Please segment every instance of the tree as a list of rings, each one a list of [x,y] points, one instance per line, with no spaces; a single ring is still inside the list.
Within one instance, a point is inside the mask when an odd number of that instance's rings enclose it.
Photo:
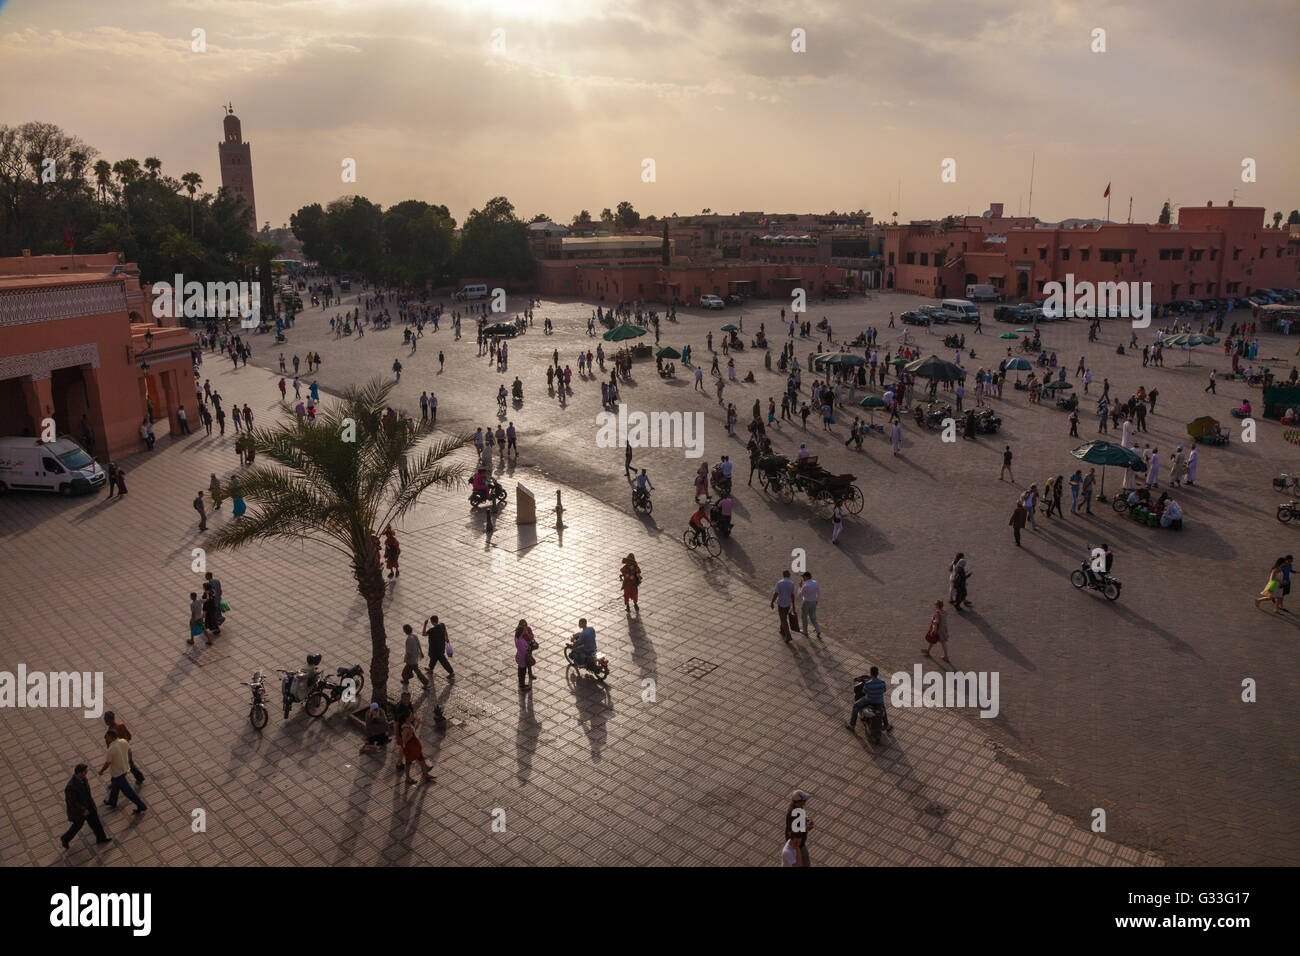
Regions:
[[[144,160],[143,165],[151,179],[157,179],[162,165],[161,160],[156,157],[148,157]]]
[[[592,223],[592,217],[588,210],[584,209],[572,219],[573,227],[589,227]]]
[[[549,222],[551,217],[544,213],[539,213],[533,217],[529,221],[530,224]]]
[[[94,164],[93,170],[97,186],[99,200],[101,204],[106,203],[112,175],[112,166],[105,160],[101,159]]]
[[[1273,228],[1276,229],[1280,228],[1280,225],[1283,218],[1283,213],[1280,211],[1276,211],[1273,215]]]
[[[1286,220],[1288,224],[1300,224],[1300,210],[1295,210],[1293,209],[1288,216]]]
[[[318,542],[345,556],[368,613],[371,644],[370,676],[372,700],[384,707],[388,701],[389,656],[384,611],[386,588],[374,535],[388,525],[400,522],[419,502],[422,493],[435,486],[450,487],[462,480],[463,468],[444,459],[466,441],[462,435],[435,439],[418,455],[416,447],[435,433],[431,421],[411,421],[409,426],[381,420],[395,384],[376,381],[346,389],[340,401],[318,414],[315,422],[296,420],[290,412],[276,427],[255,429],[250,436],[255,452],[271,464],[254,467],[238,476],[242,493],[251,508],[245,517],[224,525],[209,537],[207,546],[210,551],[231,551],[277,539]],[[399,463],[410,455],[406,481],[400,480]],[[350,423],[355,434],[344,431]]]
[[[1158,219],[1158,223],[1163,224],[1171,224],[1172,212],[1171,203],[1167,200],[1163,205]]]
[[[460,276],[504,277],[523,280],[531,276],[535,268],[535,261],[528,241],[526,224],[515,216],[512,204],[504,197],[494,197],[480,210],[472,210],[467,217],[461,232],[460,246],[455,259],[456,267]]]
[[[318,202],[301,208],[290,216],[290,226],[294,235],[302,245],[303,253],[307,259],[315,262],[332,271],[335,264],[331,261],[327,222],[324,210]]]
[[[634,229],[639,223],[641,218],[639,213],[635,211],[630,202],[625,201],[618,204],[616,215],[616,219],[621,228],[627,231]]]
[[[418,285],[430,279],[440,284],[447,270],[454,246],[455,221],[445,206],[434,206],[419,200],[407,200],[385,210],[382,215],[382,228],[385,251],[384,272],[387,279]]]
[[[613,212],[607,207],[602,210],[600,214],[600,219],[603,225],[612,225],[615,218]]]
[[[191,171],[182,175],[181,180],[190,197],[190,230],[191,238],[194,234],[194,197],[198,187],[202,185],[203,180],[200,174]]]

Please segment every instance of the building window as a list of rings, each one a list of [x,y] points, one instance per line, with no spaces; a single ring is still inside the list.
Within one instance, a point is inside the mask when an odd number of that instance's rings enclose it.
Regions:
[[[1212,262],[1216,261],[1217,257],[1217,249],[1210,249],[1210,261]]]
[[[1046,261],[1048,251],[1046,247],[1038,249],[1040,261]]]
[[[1062,261],[1070,261],[1070,256],[1071,250],[1068,248],[1063,248],[1060,252],[1060,256]]]
[[[911,252],[906,253],[905,263],[909,265],[915,264],[915,254]]]
[[[1082,249],[1080,257],[1081,261],[1085,262],[1089,261],[1090,257],[1090,249]]]
[[[888,252],[888,266],[892,268],[895,264],[895,252]]]
[[[1197,294],[1197,289],[1198,283],[1193,282],[1189,284],[1189,295],[1193,295],[1193,296]]]
[[[1240,249],[1233,249],[1233,260],[1238,261],[1242,250]]]
[[[1179,291],[1180,287],[1178,283],[1172,283],[1171,286],[1171,290],[1170,292],[1171,298],[1177,298]]]
[[[925,266],[929,265],[929,253],[920,253],[920,265]]]
[[[1189,252],[1189,260],[1197,262],[1202,261],[1204,254],[1204,250],[1194,249]]]

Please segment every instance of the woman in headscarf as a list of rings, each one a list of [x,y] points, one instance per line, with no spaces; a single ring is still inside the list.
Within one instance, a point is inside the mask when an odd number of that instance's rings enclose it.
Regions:
[[[246,505],[240,485],[237,477],[232,477],[229,492],[233,502],[233,514],[235,518],[241,518],[246,512]]]
[[[400,554],[400,546],[391,525],[385,527],[383,551],[389,579],[400,576],[399,558]]]
[[[966,560],[963,553],[958,553],[951,568],[950,579],[950,598],[954,607],[959,610],[965,605],[969,606],[970,602],[967,599],[967,583],[969,576],[966,566]]]
[[[1195,484],[1197,470],[1198,458],[1197,448],[1193,445],[1188,456],[1186,467],[1187,471],[1186,484],[1191,485]]]
[[[639,613],[638,594],[638,589],[641,578],[641,573],[633,553],[629,553],[623,560],[620,572],[620,576],[625,604],[625,610],[630,612],[629,600]]]

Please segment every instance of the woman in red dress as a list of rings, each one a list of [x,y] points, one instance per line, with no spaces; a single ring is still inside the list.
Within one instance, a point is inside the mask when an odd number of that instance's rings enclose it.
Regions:
[[[422,746],[417,734],[419,719],[414,717],[403,724],[400,732],[405,764],[405,779],[407,784],[413,784],[418,782],[411,778],[410,767],[412,763],[418,762],[424,770],[423,781],[435,781],[430,767],[422,753]]]
[[[400,546],[391,526],[387,526],[384,531],[384,544],[383,551],[389,578],[400,576],[399,560],[400,552]]]
[[[638,594],[638,588],[641,577],[641,572],[633,554],[629,553],[623,561],[620,573],[626,610],[630,612],[629,600],[639,613]]]

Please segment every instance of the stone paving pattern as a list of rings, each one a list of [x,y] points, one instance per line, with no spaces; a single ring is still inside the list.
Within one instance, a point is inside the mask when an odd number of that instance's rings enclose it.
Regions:
[[[389,644],[400,661],[400,625],[437,612],[451,627],[458,681],[434,680],[453,726],[423,734],[438,784],[406,789],[388,758],[358,757],[359,736],[334,707],[322,722],[276,710],[261,736],[248,728],[245,680],[253,669],[297,665],[309,650],[323,652],[326,667],[369,660],[365,609],[336,553],[312,546],[270,544],[210,560],[235,610],[215,648],[186,647],[190,549],[199,544],[190,491],[235,468],[233,437],[162,439],[157,451],[128,460],[128,499],[12,497],[0,504],[0,628],[6,669],[104,669],[109,701],[135,732],[151,813],[106,812],[117,846],[99,855],[75,841],[69,863],[493,863],[774,864],[780,848],[779,819],[792,786],[811,790],[813,863],[1137,864],[1158,862],[1279,863],[1296,862],[1295,765],[1295,622],[1250,608],[1274,553],[1288,550],[1292,530],[1275,522],[1269,477],[1296,459],[1274,423],[1261,423],[1260,444],[1202,450],[1199,487],[1179,494],[1189,522],[1182,534],[1143,529],[1099,509],[1086,530],[1061,521],[1012,548],[1006,523],[1016,491],[995,479],[1004,438],[1013,445],[1020,484],[1070,470],[1064,415],[1009,390],[997,406],[1006,435],[948,446],[908,425],[901,459],[878,437],[858,456],[810,428],[805,439],[833,470],[854,470],[869,500],[834,551],[803,497],[788,507],[741,487],[737,530],[720,559],[706,560],[681,547],[694,463],[665,448],[637,454],[657,486],[653,520],[631,516],[620,450],[594,448],[597,380],[578,383],[567,408],[546,397],[541,356],[587,347],[585,302],[539,306],[536,327],[513,345],[509,372],[526,381],[518,471],[546,509],[562,483],[566,510],[562,535],[546,510],[533,540],[504,515],[493,542],[506,553],[502,571],[461,491],[434,494],[401,528],[404,576],[389,590]],[[933,709],[896,711],[897,742],[879,753],[843,728],[850,679],[871,663],[911,670],[932,601],[946,594],[946,567],[956,549],[971,556],[973,612],[949,618],[957,667],[1002,672],[1002,713],[995,721]],[[428,333],[410,357],[397,330],[334,341],[319,310],[309,310],[290,334],[292,350],[321,349],[325,389],[406,365],[398,398],[413,411],[421,388],[435,388],[448,427],[494,423],[496,375],[476,360],[474,338]],[[67,711],[5,711],[2,858],[11,865],[58,862],[63,784],[74,761],[101,762],[102,725]],[[1044,339],[1072,369],[1082,351],[1123,397],[1141,381],[1162,391],[1151,434],[1167,463],[1183,422],[1207,410],[1221,417],[1246,390],[1221,383],[1217,401],[1198,397],[1211,361],[1223,369],[1222,352],[1198,351],[1193,369],[1147,370],[1113,351],[1121,329],[1108,323],[1101,345],[1083,348],[1083,323],[1045,327]],[[766,600],[793,546],[805,547],[822,588],[823,641],[780,642]],[[705,456],[729,453],[745,478],[743,443],[726,438],[717,401],[641,366],[624,396],[633,409],[702,410],[711,417]],[[1102,534],[1118,552],[1125,594],[1115,606],[1068,587],[1067,573]],[[249,401],[262,424],[279,403],[275,375],[208,357],[202,369],[228,400]],[[607,691],[565,675],[558,645],[588,616],[614,666]],[[812,307],[843,335],[876,323],[886,344],[902,335],[883,324],[912,300],[893,295],[866,302]],[[543,641],[534,694],[521,699],[515,687],[511,633],[522,615]],[[618,559],[635,550],[645,572],[641,618],[624,616],[617,581]],[[754,396],[779,395],[780,380],[749,350],[738,357],[741,375],[753,366],[759,385],[731,387],[744,420]],[[704,331],[727,319],[684,315],[663,342],[704,350]],[[761,319],[776,333],[778,304],[745,311],[746,340]],[[1261,703],[1236,704],[1241,676],[1260,680]],[[995,364],[997,325],[968,337]],[[1091,807],[1108,809],[1109,834],[1088,832]],[[210,832],[190,834],[189,813],[206,808]],[[657,702],[642,702],[641,678],[656,678]],[[255,361],[273,364],[275,350],[255,338]],[[490,832],[494,807],[507,811],[507,833]],[[561,325],[555,337],[539,330],[547,314]],[[449,353],[447,372],[437,375],[437,347]]]

